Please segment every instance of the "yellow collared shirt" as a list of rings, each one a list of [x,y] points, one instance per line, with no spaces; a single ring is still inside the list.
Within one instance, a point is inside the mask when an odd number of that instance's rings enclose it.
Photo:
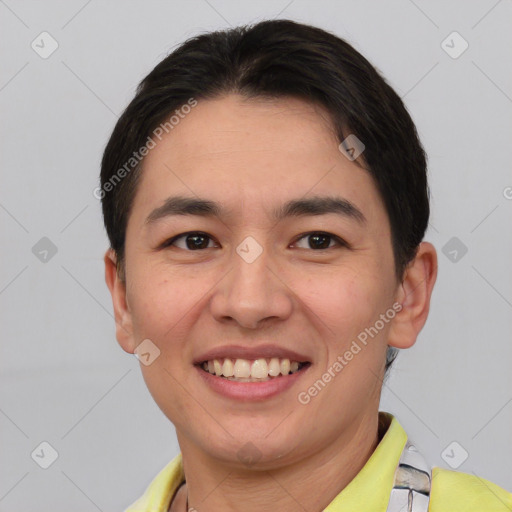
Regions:
[[[391,420],[390,426],[370,458],[358,474],[334,499],[323,512],[386,512],[390,495],[394,482],[395,473],[400,457],[407,440],[407,435],[395,417],[388,415]],[[435,467],[432,471],[432,477],[429,512],[512,512],[512,494],[492,483],[476,476]],[[125,512],[167,512],[173,497],[179,487],[185,480],[183,470],[181,453],[165,466],[150,484],[142,497],[125,510]]]

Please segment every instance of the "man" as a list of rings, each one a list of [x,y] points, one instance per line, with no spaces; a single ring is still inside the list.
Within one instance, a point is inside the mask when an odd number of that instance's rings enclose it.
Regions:
[[[399,511],[510,510],[512,496],[493,484],[473,476],[428,467],[395,418],[378,410],[382,381],[398,350],[412,346],[426,321],[437,272],[436,250],[423,239],[428,224],[429,203],[425,155],[412,121],[400,99],[364,57],[344,41],[317,28],[282,20],[198,36],[182,44],[146,77],[115,128],[104,154],[98,196],[102,198],[105,223],[111,246],[105,255],[106,281],[112,295],[119,343],[126,352],[138,354],[145,382],[157,404],[175,426],[181,454],[167,465],[129,511],[297,511]]]

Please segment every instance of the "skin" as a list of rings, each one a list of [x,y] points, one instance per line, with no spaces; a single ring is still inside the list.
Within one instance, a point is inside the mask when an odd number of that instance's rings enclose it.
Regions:
[[[378,443],[378,410],[387,344],[403,349],[413,345],[426,320],[437,271],[436,251],[430,243],[422,242],[402,281],[396,279],[389,223],[385,208],[370,174],[340,153],[329,117],[323,109],[298,99],[247,100],[235,94],[212,100],[202,100],[145,158],[142,176],[128,222],[125,247],[126,283],[116,274],[116,256],[110,249],[105,256],[105,277],[113,298],[118,342],[125,351],[132,354],[141,341],[148,338],[162,351],[150,366],[140,365],[146,384],[159,407],[176,427],[187,481],[174,500],[170,510],[185,510],[187,494],[189,506],[202,511],[266,510],[297,511],[298,504],[309,511],[320,511],[359,473]],[[251,346],[271,343],[304,353],[313,364],[294,386],[274,398],[246,403],[219,395],[205,384],[191,361],[203,351],[230,343]],[[348,199],[365,215],[366,224],[334,214],[273,219],[272,211],[290,199],[335,195]],[[305,406],[296,399],[299,392],[307,390],[363,331],[396,303],[403,309]],[[144,219],[170,196],[177,194],[214,200],[228,212],[221,217],[172,216],[147,226]],[[212,237],[206,249],[188,250],[184,237],[173,246],[160,248],[165,239],[191,231],[201,231]],[[252,236],[264,250],[250,265],[235,250],[247,236]],[[304,233],[329,232],[348,242],[349,248],[331,241],[327,249],[319,250]],[[255,465],[244,464],[236,454],[249,441],[257,448],[260,458]]]

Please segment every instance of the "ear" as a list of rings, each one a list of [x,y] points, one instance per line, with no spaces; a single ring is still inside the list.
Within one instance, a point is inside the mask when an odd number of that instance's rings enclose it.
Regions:
[[[121,347],[128,353],[133,353],[136,347],[133,340],[133,332],[132,317],[126,299],[126,284],[120,277],[117,270],[117,257],[113,249],[108,249],[104,256],[105,270],[105,280],[111,294],[112,298],[116,328],[116,338]]]
[[[398,289],[396,300],[402,307],[393,320],[389,332],[388,345],[401,349],[410,348],[416,341],[418,335],[425,323],[428,316],[432,291],[437,277],[437,254],[433,245],[428,242],[422,242],[419,247],[415,258],[408,266],[405,272],[404,278]]]

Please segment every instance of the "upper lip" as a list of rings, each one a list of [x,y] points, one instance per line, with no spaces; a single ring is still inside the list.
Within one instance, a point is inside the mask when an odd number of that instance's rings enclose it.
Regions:
[[[303,362],[311,362],[309,357],[294,351],[277,345],[265,344],[267,345],[253,346],[250,347],[238,345],[231,345],[219,346],[201,354],[194,358],[193,363],[198,364],[211,360],[227,358],[232,359],[243,359],[254,360],[262,358],[269,358],[276,357],[282,359],[287,358],[292,361]]]

